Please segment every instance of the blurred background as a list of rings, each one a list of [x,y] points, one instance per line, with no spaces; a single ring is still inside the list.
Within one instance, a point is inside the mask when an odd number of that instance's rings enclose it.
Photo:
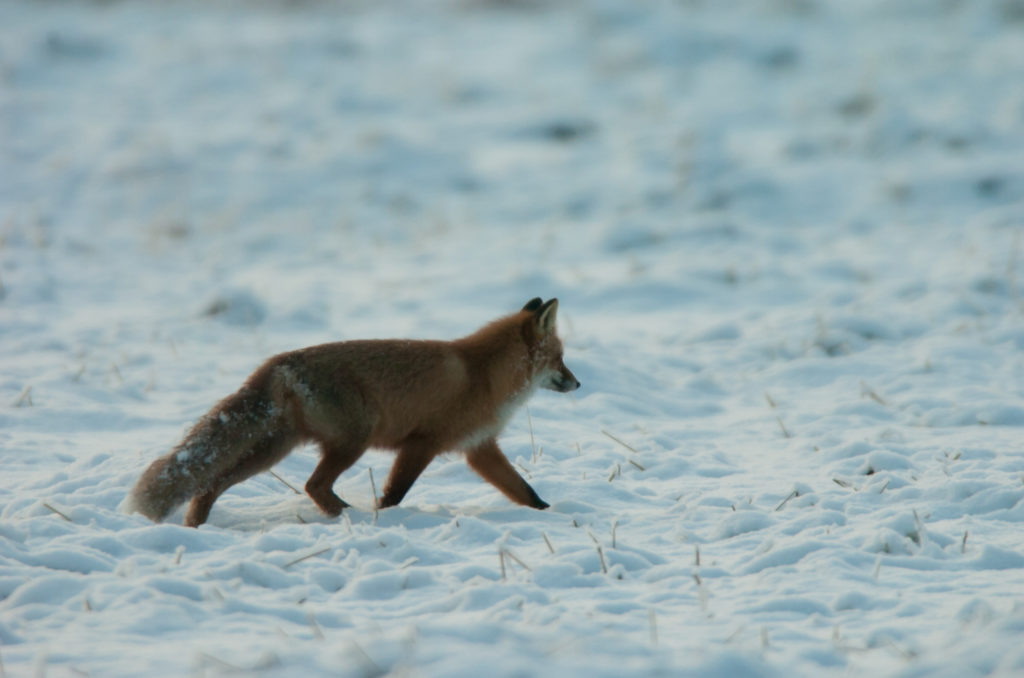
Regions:
[[[677,307],[713,313],[804,299],[822,307],[849,302],[848,292],[822,298],[824,279],[869,280],[892,274],[908,259],[922,258],[913,285],[925,286],[958,262],[935,257],[935,250],[972,252],[992,241],[1000,254],[1018,247],[1024,184],[1024,6],[1019,0],[861,2],[819,0],[697,1],[581,1],[285,2],[5,2],[0,8],[0,276],[9,309],[31,327],[38,302],[60,304],[62,314],[83,310],[66,332],[140,321],[164,326],[209,317],[242,328],[274,326],[271,349],[296,341],[384,332],[431,333],[468,329],[458,316],[486,317],[536,295],[569,295],[588,308],[634,312]],[[1015,259],[980,258],[977,269],[1015,267]],[[362,324],[372,307],[391,319]],[[433,308],[426,319],[409,316],[422,302]]]

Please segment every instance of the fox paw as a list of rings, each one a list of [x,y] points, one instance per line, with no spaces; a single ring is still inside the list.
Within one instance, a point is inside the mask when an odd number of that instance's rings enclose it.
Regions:
[[[313,498],[314,502],[322,512],[331,517],[337,517],[342,513],[343,509],[349,507],[350,505],[332,493],[329,497]]]

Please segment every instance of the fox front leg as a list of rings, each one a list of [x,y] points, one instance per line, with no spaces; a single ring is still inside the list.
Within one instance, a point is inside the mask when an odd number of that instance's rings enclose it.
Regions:
[[[483,478],[497,488],[507,497],[514,502],[540,510],[548,508],[549,504],[543,501],[532,487],[517,472],[503,453],[494,439],[490,439],[469,451],[466,456],[468,465]]]

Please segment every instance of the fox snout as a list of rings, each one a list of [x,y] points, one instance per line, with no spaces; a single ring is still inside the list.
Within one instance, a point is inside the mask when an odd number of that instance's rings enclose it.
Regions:
[[[581,384],[572,372],[563,365],[558,370],[551,375],[545,387],[558,392],[570,392],[580,388]]]

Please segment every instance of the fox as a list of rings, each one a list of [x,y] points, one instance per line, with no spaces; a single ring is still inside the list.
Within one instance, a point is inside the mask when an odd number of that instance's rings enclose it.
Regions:
[[[159,523],[189,499],[184,524],[195,528],[206,522],[214,502],[226,489],[274,466],[300,444],[313,443],[319,447],[320,461],[305,484],[305,492],[325,515],[336,518],[349,505],[332,490],[336,479],[371,447],[397,453],[377,506],[381,509],[398,505],[430,462],[442,452],[462,451],[470,468],[513,502],[540,510],[550,507],[514,468],[496,441],[514,412],[539,388],[568,393],[580,388],[580,382],[564,363],[563,344],[556,331],[557,299],[528,301],[520,311],[494,320],[468,336],[451,340],[373,339],[326,343],[275,355],[258,367],[234,393],[221,400],[191,428],[179,444],[145,468],[128,497],[126,508]]]

